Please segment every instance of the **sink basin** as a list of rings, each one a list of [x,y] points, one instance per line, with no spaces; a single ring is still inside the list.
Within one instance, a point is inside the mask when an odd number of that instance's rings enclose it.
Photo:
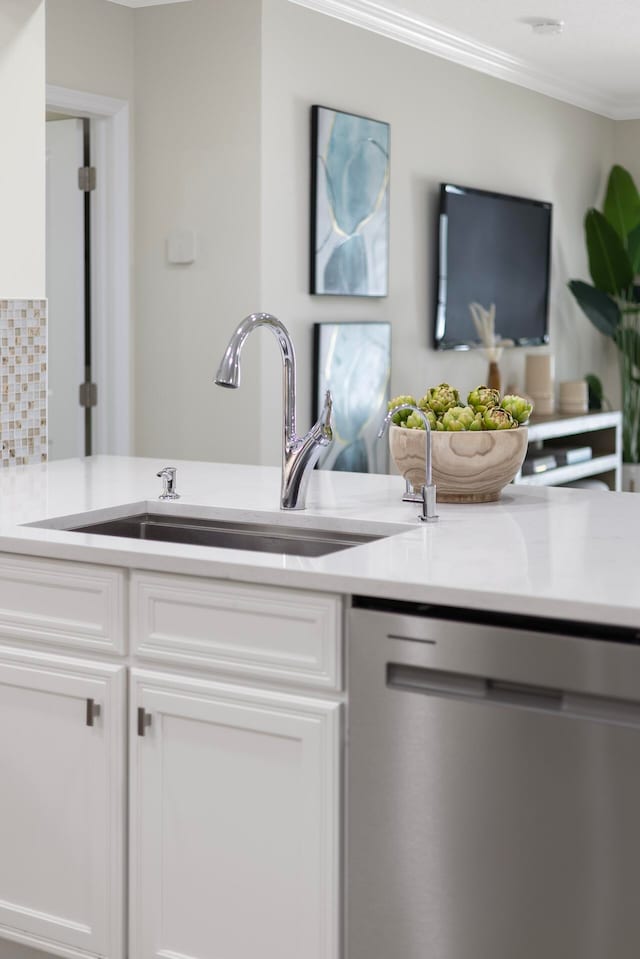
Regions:
[[[197,519],[149,513],[141,513],[116,519],[71,527],[69,531],[136,539],[197,545],[308,557],[318,557],[383,538],[377,536],[292,527]]]

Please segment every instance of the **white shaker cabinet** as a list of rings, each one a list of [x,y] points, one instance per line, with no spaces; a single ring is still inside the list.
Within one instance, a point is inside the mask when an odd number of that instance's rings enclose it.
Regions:
[[[134,668],[131,679],[130,800],[130,959],[258,959],[334,959],[338,958],[340,703],[317,698],[206,680],[181,678]]]
[[[124,957],[123,886],[125,803],[124,784],[125,668],[117,665],[103,665],[67,657],[4,647],[0,649],[0,937],[41,949],[47,954],[75,959],[99,955],[117,959]]]
[[[0,560],[0,957],[18,944],[64,959],[338,959],[340,952],[340,867],[342,660],[342,599],[334,595],[154,572],[104,568],[97,565],[5,555]]]

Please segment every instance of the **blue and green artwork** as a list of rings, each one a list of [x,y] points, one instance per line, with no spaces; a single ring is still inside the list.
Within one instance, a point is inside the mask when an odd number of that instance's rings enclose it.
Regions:
[[[311,291],[315,294],[386,296],[388,291],[388,218],[389,196],[389,124],[319,106],[313,106],[312,111],[312,211]]]
[[[364,322],[360,323],[314,323],[314,421],[321,408],[325,390],[330,389],[333,397],[333,443],[324,451],[318,464],[321,469],[356,472],[386,473],[388,468],[388,441],[378,439],[378,432],[386,414],[389,395],[391,360],[391,328],[388,322]]]

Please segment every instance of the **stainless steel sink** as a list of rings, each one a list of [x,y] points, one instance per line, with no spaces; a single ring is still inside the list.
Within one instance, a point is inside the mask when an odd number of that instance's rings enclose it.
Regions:
[[[188,544],[308,557],[317,557],[374,541],[383,537],[376,536],[291,527],[208,520],[148,513],[142,513],[106,521],[71,527],[70,531],[135,539]]]

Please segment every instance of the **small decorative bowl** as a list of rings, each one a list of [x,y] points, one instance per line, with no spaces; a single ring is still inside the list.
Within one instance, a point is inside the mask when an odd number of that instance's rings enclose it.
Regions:
[[[528,439],[528,429],[522,426],[517,429],[484,431],[432,432],[432,475],[437,488],[437,500],[441,502],[460,503],[480,503],[496,501],[500,498],[502,490],[517,474],[526,455]],[[389,434],[390,453],[398,469],[415,490],[419,491],[425,480],[425,431],[403,428],[391,424]]]

